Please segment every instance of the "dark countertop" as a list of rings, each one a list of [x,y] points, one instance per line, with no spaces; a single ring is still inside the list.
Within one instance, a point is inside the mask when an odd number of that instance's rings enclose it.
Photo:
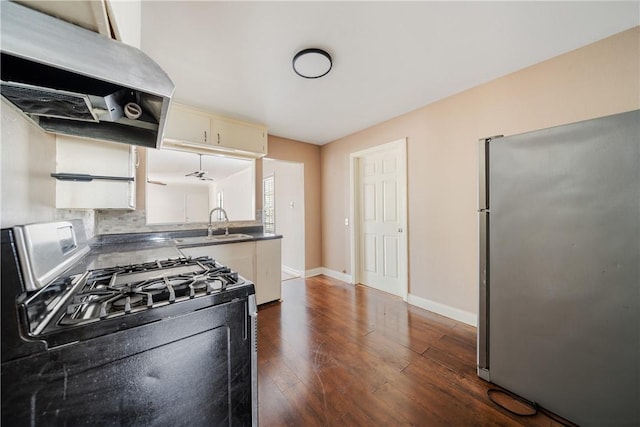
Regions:
[[[119,234],[107,234],[95,236],[89,243],[92,247],[117,244],[133,244],[154,243],[170,241],[180,238],[187,238],[207,235],[207,229],[194,229],[188,230],[153,232],[127,233]],[[252,226],[250,227],[233,227],[229,228],[229,234],[246,234],[252,236],[252,240],[274,239],[281,238],[283,236],[271,233],[265,233],[262,226]],[[213,235],[222,235],[225,233],[221,230],[217,230]]]
[[[209,245],[228,244],[251,241],[274,239],[281,239],[281,235],[270,233],[264,233],[261,226],[253,227],[238,227],[229,229],[229,234],[244,234],[250,237],[230,241],[214,240],[204,243],[177,245],[175,239],[199,237],[207,235],[207,229],[202,229],[160,232],[151,232],[98,235],[89,241],[91,252],[72,269],[79,272],[101,268],[142,263],[171,258],[175,258],[183,256],[179,248]],[[225,234],[219,230],[214,234],[219,235]]]

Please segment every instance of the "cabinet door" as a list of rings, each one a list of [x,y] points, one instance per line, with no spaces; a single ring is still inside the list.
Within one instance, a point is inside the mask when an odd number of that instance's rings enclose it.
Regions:
[[[274,239],[270,240],[262,240],[256,242],[256,298],[258,304],[279,300],[281,297],[281,239]]]
[[[132,156],[135,157],[134,146],[124,144],[60,135],[56,135],[56,171],[62,173],[71,173],[125,177],[135,177],[135,171],[132,167]]]
[[[135,209],[135,182],[108,181],[81,182],[63,181],[58,181],[56,184],[56,208],[61,209]]]
[[[260,126],[242,123],[240,122],[214,117],[212,120],[212,129],[216,139],[215,143],[221,147],[230,148],[243,151],[266,154],[267,150],[267,133],[265,128]]]
[[[211,127],[210,116],[195,110],[177,104],[173,104],[170,110],[164,136],[165,139],[179,141],[203,144],[211,144]]]
[[[56,141],[56,172],[119,177],[135,178],[137,163],[137,149],[133,146],[122,144],[58,135]],[[135,209],[136,196],[135,187],[135,181],[94,180],[87,182],[65,181],[56,180],[56,208],[87,209]]]
[[[141,46],[141,0],[131,0],[126,2],[120,1],[111,1],[105,2],[109,13],[111,23],[118,40],[135,47],[139,49]]]
[[[186,256],[208,256],[237,272],[243,277],[255,283],[255,242],[240,242],[236,243],[231,243],[193,247],[189,248],[181,248],[180,251]],[[256,285],[256,293],[258,293],[258,288]]]

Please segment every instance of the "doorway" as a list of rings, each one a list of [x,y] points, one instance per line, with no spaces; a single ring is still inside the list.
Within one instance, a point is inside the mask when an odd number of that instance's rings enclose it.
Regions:
[[[359,283],[402,297],[406,302],[408,295],[407,215],[406,139],[399,140],[350,154],[351,190],[351,216],[353,223],[351,238],[351,268],[354,283]]]
[[[305,267],[304,178],[304,164],[272,159],[263,159],[263,192],[265,224],[269,226],[275,233],[283,236],[282,243],[282,274],[283,280],[298,277],[304,277]]]

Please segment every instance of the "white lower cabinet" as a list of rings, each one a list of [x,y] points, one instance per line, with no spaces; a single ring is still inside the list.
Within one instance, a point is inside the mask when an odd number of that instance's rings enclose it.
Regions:
[[[255,242],[239,242],[237,243],[232,243],[184,248],[180,249],[183,254],[187,256],[208,256],[237,272],[245,278],[255,283]]]
[[[265,302],[279,300],[281,299],[281,239],[273,239],[271,240],[264,240],[256,241],[256,275],[257,286],[260,290],[260,296],[256,296],[259,304],[261,298]]]
[[[208,256],[237,272],[245,278],[252,281],[255,286],[257,304],[262,304],[267,302],[279,300],[281,296],[281,239],[270,239],[247,242],[240,242],[184,248],[179,249],[186,256]]]

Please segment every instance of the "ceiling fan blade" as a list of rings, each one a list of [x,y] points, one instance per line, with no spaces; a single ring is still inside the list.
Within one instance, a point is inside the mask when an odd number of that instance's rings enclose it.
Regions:
[[[213,181],[213,178],[207,177],[207,171],[202,170],[202,154],[199,154],[199,160],[200,170],[189,173],[184,176],[192,176],[204,181],[205,180]]]

